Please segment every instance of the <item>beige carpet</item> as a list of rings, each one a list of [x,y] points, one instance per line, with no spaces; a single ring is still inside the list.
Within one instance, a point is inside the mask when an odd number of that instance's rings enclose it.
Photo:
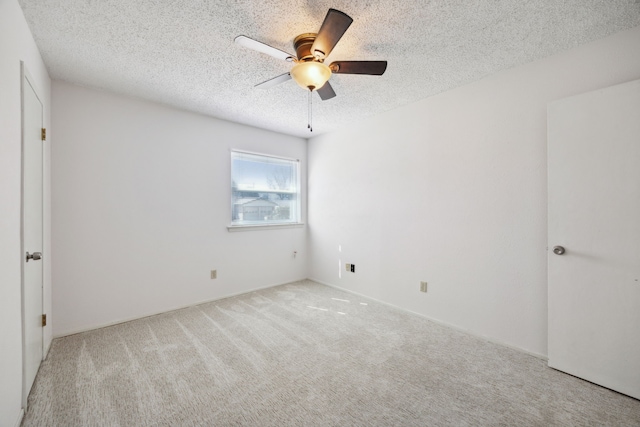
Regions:
[[[545,361],[433,323],[419,317],[307,280],[55,340],[47,360],[42,365],[31,394],[23,426],[404,426],[477,426],[487,425],[520,426],[640,426],[640,402],[546,367]]]

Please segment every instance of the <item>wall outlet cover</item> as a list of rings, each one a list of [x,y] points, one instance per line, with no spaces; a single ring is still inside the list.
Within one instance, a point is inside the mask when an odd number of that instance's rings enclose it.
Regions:
[[[217,270],[211,270],[211,279],[216,279],[217,277]]]
[[[427,282],[425,281],[421,281],[420,284],[420,291],[423,292],[427,293]]]

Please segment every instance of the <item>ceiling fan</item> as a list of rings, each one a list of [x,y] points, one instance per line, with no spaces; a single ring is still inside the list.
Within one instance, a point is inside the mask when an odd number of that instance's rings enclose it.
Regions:
[[[335,9],[329,9],[318,33],[304,33],[296,36],[293,43],[297,54],[293,55],[243,35],[236,37],[234,41],[243,46],[295,64],[290,71],[256,85],[255,87],[268,88],[292,79],[301,87],[311,92],[316,91],[322,100],[329,100],[337,95],[328,81],[332,74],[349,74],[382,75],[387,67],[387,61],[334,61],[328,66],[323,63],[354,20],[344,13]],[[312,129],[310,122],[308,128]],[[311,106],[311,97],[309,102]]]

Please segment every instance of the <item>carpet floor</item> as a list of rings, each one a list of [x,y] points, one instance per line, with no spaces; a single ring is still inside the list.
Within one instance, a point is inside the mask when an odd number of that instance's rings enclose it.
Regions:
[[[399,310],[310,281],[301,281],[54,340],[50,352],[37,375],[22,426],[556,426],[640,426],[640,401],[548,368],[543,360],[443,326]]]

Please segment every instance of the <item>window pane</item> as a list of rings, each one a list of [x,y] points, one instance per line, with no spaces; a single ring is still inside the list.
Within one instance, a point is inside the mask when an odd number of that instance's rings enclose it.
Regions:
[[[298,183],[299,169],[299,161],[232,151],[231,156],[232,163],[231,174],[232,196],[231,201],[233,225],[299,222],[299,188]]]

